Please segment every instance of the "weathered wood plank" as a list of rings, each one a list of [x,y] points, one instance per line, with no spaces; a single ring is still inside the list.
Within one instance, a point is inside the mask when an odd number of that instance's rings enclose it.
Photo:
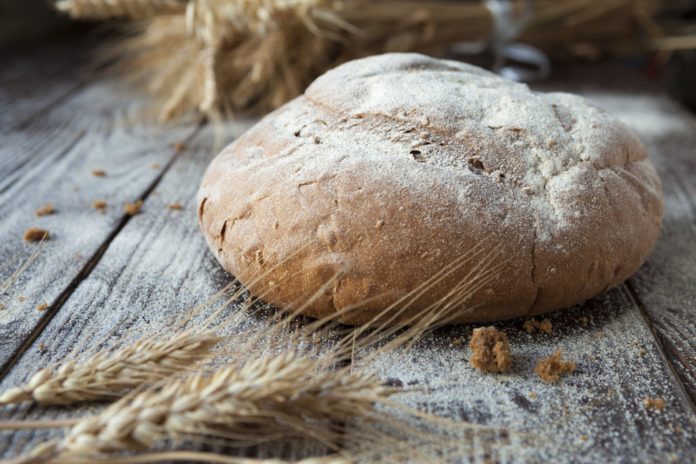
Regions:
[[[209,129],[197,136],[166,173],[156,188],[144,203],[141,213],[131,219],[110,244],[102,258],[89,275],[79,284],[58,313],[0,383],[0,390],[24,381],[36,367],[67,357],[73,350],[102,343],[126,343],[143,332],[166,331],[175,321],[181,320],[188,309],[204,303],[230,283],[230,276],[224,272],[209,252],[198,227],[196,213],[196,194],[203,172],[214,153],[215,136]],[[59,435],[60,431],[23,431],[1,435],[8,445],[0,455],[13,456],[25,452],[40,442]],[[0,411],[2,420],[73,416],[96,408],[33,408],[25,405]],[[323,449],[295,444],[281,451],[271,446],[253,451],[260,456],[280,453],[290,457],[321,453]],[[244,330],[260,330],[269,319],[250,316],[243,320]],[[233,137],[246,127],[243,123],[235,123],[229,128],[228,135]],[[229,343],[243,343],[248,337],[243,334],[230,338]],[[180,203],[184,210],[170,210],[168,204]],[[208,313],[220,304],[219,300],[206,309]],[[228,328],[232,332],[241,330],[238,326]],[[225,311],[234,312],[239,308],[229,307]]]
[[[665,199],[665,211],[661,236],[648,262],[635,277],[630,280],[629,285],[645,308],[669,357],[690,395],[692,402],[696,402],[696,119],[665,98],[644,97],[629,99],[631,103],[624,103],[627,113],[634,111],[636,115],[649,109],[660,114],[659,122],[644,121],[653,130],[643,129],[644,138],[663,180]]]
[[[13,154],[0,157],[0,170],[3,174],[0,184],[5,185],[13,179],[19,168],[36,154],[32,149],[31,138],[26,137],[25,130],[35,118],[41,118],[55,106],[67,99],[85,85],[90,73],[85,66],[86,56],[90,54],[89,47],[82,46],[76,47],[74,41],[64,40],[56,44],[36,47],[25,50],[6,51],[0,59],[3,65],[0,69],[0,135],[4,145],[13,147]],[[56,120],[52,131],[42,131],[46,137],[52,138],[67,125],[68,119],[64,118],[62,125]]]
[[[14,51],[5,50],[0,57],[0,128],[0,132],[6,132],[15,126],[26,124],[31,118],[55,105],[85,85],[90,71],[87,67],[88,58],[93,50],[82,42],[78,47],[78,42],[74,39],[63,39],[56,43],[41,45]]]
[[[28,227],[40,227],[50,231],[51,239],[43,243],[40,255],[0,298],[4,307],[0,314],[0,366],[5,365],[22,346],[35,329],[49,320],[102,251],[102,247],[127,219],[122,210],[124,202],[132,202],[144,195],[159,178],[169,162],[176,156],[175,143],[191,135],[197,128],[193,125],[164,128],[143,124],[143,102],[126,93],[111,81],[99,81],[91,84],[74,96],[32,121],[30,125],[3,134],[0,149],[2,177],[0,181],[0,260],[5,263],[19,252],[29,253],[38,245],[25,243],[21,237]],[[33,212],[49,201],[56,207],[56,214],[36,218]],[[91,206],[97,198],[109,203],[104,215]],[[4,282],[17,265],[0,269],[0,282]],[[97,177],[91,173],[95,169],[106,170],[106,177]],[[42,312],[36,310],[43,303],[49,306]]]
[[[665,208],[662,232],[655,248],[645,265],[627,284],[645,311],[654,327],[669,359],[689,393],[692,402],[696,402],[696,118],[663,94],[655,84],[631,72],[616,66],[604,66],[588,71],[574,67],[560,76],[556,82],[544,84],[544,88],[567,89],[583,94],[617,116],[636,131],[644,141],[662,179],[665,199]]]
[[[519,330],[519,322],[499,324],[510,334],[515,358],[514,372],[503,376],[483,375],[468,367],[469,351],[463,346],[449,346],[452,340],[463,337],[465,345],[471,327],[458,327],[437,332],[404,356],[389,355],[373,365],[380,374],[402,383],[432,387],[428,395],[414,393],[403,400],[453,418],[530,433],[532,438],[519,439],[515,434],[494,443],[479,443],[474,453],[466,456],[470,461],[539,462],[669,461],[686,462],[696,458],[694,447],[694,416],[689,403],[661,356],[661,351],[625,286],[582,306],[551,316],[555,327],[553,335],[529,335]],[[3,389],[21,381],[36,367],[69,353],[73,347],[102,340],[112,334],[130,336],[144,327],[166,325],[174,314],[208,298],[230,280],[209,255],[195,223],[194,197],[201,171],[212,153],[208,138],[200,136],[198,145],[178,158],[144,206],[144,212],[130,220],[116,236],[90,274],[81,280],[53,320],[0,384]],[[557,347],[563,347],[568,357],[578,362],[578,372],[556,385],[545,385],[531,373],[536,360],[551,353]],[[16,455],[50,434],[21,432],[0,435],[0,441],[7,436],[6,456]],[[24,406],[2,411],[2,418],[30,418],[60,416],[76,412],[62,409],[41,410]],[[663,397],[668,404],[662,413],[644,409],[642,402],[645,397]],[[688,187],[681,186],[682,193],[673,195],[679,205],[689,204]],[[168,211],[166,204],[178,201],[186,206],[185,211]],[[52,250],[47,248],[43,254],[50,263]],[[646,311],[653,319],[651,304],[646,304]],[[595,92],[595,98],[606,99],[607,95]],[[133,140],[133,150],[138,150],[139,140]]]
[[[618,288],[584,305],[549,316],[554,327],[553,334],[527,334],[521,327],[521,321],[495,324],[509,335],[513,357],[513,370],[506,375],[487,374],[474,370],[468,362],[471,352],[467,346],[472,328],[464,326],[441,330],[419,343],[409,352],[384,356],[372,365],[376,372],[398,384],[428,388],[426,395],[416,393],[403,397],[406,403],[452,419],[506,429],[507,433],[476,443],[472,451],[463,453],[463,462],[555,462],[560,463],[595,462],[691,462],[696,456],[696,424],[687,399],[664,362],[654,338],[625,288]],[[552,354],[558,347],[563,349],[564,357],[577,363],[576,372],[555,384],[544,383],[532,372],[537,361]],[[644,398],[663,398],[666,402],[665,410],[659,412],[643,407]]]

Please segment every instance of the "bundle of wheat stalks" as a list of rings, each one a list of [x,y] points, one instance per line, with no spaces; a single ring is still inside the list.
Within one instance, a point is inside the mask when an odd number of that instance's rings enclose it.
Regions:
[[[175,447],[173,451],[153,452],[164,443],[180,442],[184,439],[207,443],[212,440],[237,448],[251,445],[300,439],[313,441],[330,449],[336,454],[302,461],[306,464],[342,464],[352,462],[389,462],[391,456],[420,453],[425,463],[446,452],[455,457],[470,450],[471,443],[456,433],[475,431],[488,439],[499,431],[464,423],[455,423],[417,411],[391,398],[409,389],[391,386],[368,368],[376,356],[395,349],[405,350],[426,332],[448,321],[474,293],[491,281],[499,270],[499,249],[480,246],[461,257],[365,325],[353,328],[341,326],[336,315],[310,322],[298,320],[300,314],[274,314],[266,328],[250,333],[243,323],[248,313],[239,307],[255,305],[241,286],[231,286],[232,292],[223,291],[216,297],[227,301],[212,309],[213,300],[178,315],[167,325],[174,328],[174,333],[154,333],[109,348],[79,353],[29,375],[27,382],[0,393],[0,405],[31,403],[42,405],[65,405],[108,400],[116,400],[96,415],[79,416],[68,420],[0,422],[0,429],[26,429],[70,426],[62,438],[40,444],[27,455],[8,461],[13,463],[106,462],[143,463],[164,460],[180,460],[246,464],[279,464],[278,460],[267,461],[191,451]],[[408,309],[413,299],[463,264],[476,260],[470,277],[457,286],[447,300],[404,323],[394,324],[391,318]],[[237,349],[224,349],[233,345],[228,332],[245,334]],[[228,302],[235,302],[238,310],[230,316]],[[414,420],[423,422],[424,427],[413,427]],[[317,335],[328,342],[318,346]],[[446,425],[446,430],[437,431],[437,426]]]
[[[56,7],[78,19],[100,19],[118,18],[132,20],[136,30],[115,48],[132,76],[142,78],[150,92],[159,97],[158,116],[164,120],[195,110],[211,116],[244,112],[263,112],[277,107],[300,93],[319,74],[346,60],[377,53],[413,51],[438,54],[455,42],[490,41],[495,27],[494,17],[486,2],[478,0],[459,1],[361,0],[59,0]],[[661,28],[653,19],[663,6],[663,0],[537,0],[533,2],[512,1],[513,14],[523,25],[520,41],[535,45],[553,56],[599,56],[605,53],[623,53],[673,44],[661,40]]]

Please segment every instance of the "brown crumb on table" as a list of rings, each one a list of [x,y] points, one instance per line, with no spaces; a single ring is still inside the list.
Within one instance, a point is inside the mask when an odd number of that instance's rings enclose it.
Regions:
[[[562,358],[562,350],[557,350],[552,356],[543,359],[538,362],[534,370],[535,373],[544,381],[550,383],[557,382],[562,375],[573,373],[576,366],[574,362],[570,361],[564,361]]]
[[[529,398],[533,400],[536,400],[538,396],[539,395],[535,392],[533,391],[529,393]]]
[[[45,311],[48,308],[49,304],[44,302],[39,304],[36,309],[37,311],[41,312]]]
[[[474,329],[469,345],[472,351],[472,355],[470,361],[473,367],[486,372],[499,373],[507,371],[510,367],[512,363],[508,338],[506,334],[497,330],[495,327],[483,327]]]
[[[136,200],[135,202],[131,203],[126,203],[124,206],[124,213],[130,216],[133,216],[139,214],[143,203],[142,200]]]
[[[48,351],[46,346],[42,341],[38,346],[39,351],[44,352]]]
[[[149,166],[153,169],[159,169],[161,168],[161,164],[156,162],[154,163],[153,163]]]
[[[100,210],[101,213],[104,213],[107,206],[107,202],[103,200],[95,200],[93,203],[93,208]]]
[[[653,409],[657,411],[662,411],[665,407],[665,399],[657,397],[653,398],[648,397],[643,400],[643,404],[646,409]]]
[[[105,177],[107,173],[104,170],[100,169],[93,169],[91,172],[93,176],[98,177]]]
[[[55,213],[55,208],[53,204],[51,203],[47,203],[34,212],[37,217],[40,217],[53,214]]]
[[[534,319],[529,319],[524,322],[523,328],[527,333],[531,334],[535,332],[542,332],[548,334],[552,333],[553,328],[552,324],[549,319],[545,319],[538,321]]]
[[[186,143],[182,141],[179,141],[174,144],[174,149],[177,154],[181,152],[187,148],[187,144]]]
[[[26,230],[23,237],[25,241],[32,242],[38,242],[42,240],[49,240],[50,236],[48,231],[40,228],[32,227]]]
[[[25,296],[21,295],[19,295],[17,299],[19,303],[21,303],[25,302],[27,298]]]
[[[183,210],[184,208],[182,204],[180,203],[172,203],[168,205],[168,208],[171,210]]]
[[[5,305],[1,303],[0,304],[0,311],[4,310],[5,309]]]
[[[464,343],[464,339],[460,337],[456,338],[451,341],[451,346],[459,346],[463,344]]]

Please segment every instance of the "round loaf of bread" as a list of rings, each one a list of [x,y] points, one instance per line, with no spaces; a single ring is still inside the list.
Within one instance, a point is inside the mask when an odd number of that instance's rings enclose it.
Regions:
[[[576,304],[623,282],[642,264],[659,234],[662,210],[661,184],[638,138],[614,117],[580,97],[562,93],[540,93],[470,65],[412,54],[387,54],[345,63],[320,77],[302,95],[267,116],[219,154],[207,170],[199,194],[199,221],[208,243],[221,265],[260,298],[282,309],[317,316],[337,315],[345,323],[363,323],[382,313],[401,321],[423,314],[446,311],[452,322],[482,322],[543,313]]]

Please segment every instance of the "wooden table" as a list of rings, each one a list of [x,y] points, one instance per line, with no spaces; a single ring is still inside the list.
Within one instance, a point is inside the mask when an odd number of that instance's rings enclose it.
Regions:
[[[0,78],[0,280],[4,283],[37,247],[21,239],[27,227],[49,229],[52,238],[41,245],[39,253],[0,295],[0,390],[22,382],[39,367],[90,346],[169,324],[176,313],[208,299],[230,281],[209,253],[196,223],[195,197],[201,175],[216,151],[214,132],[198,124],[155,125],[144,115],[144,99],[134,97],[117,80],[81,70],[89,51],[69,42],[3,57]],[[515,359],[512,373],[505,375],[484,375],[470,368],[466,341],[472,326],[453,327],[428,336],[408,353],[394,353],[379,360],[375,369],[392,383],[429,387],[425,391],[402,396],[402,401],[454,419],[530,433],[531,441],[506,435],[495,444],[476,442],[468,462],[694,462],[696,455],[696,120],[641,75],[617,65],[591,65],[556,70],[555,79],[538,87],[581,93],[621,118],[642,136],[663,179],[666,207],[662,235],[649,261],[627,283],[582,305],[550,316],[553,334],[527,334],[518,320],[497,324],[509,334]],[[577,372],[554,385],[543,383],[532,372],[535,361],[559,348],[578,365]],[[14,457],[60,430],[0,432],[0,455]],[[0,409],[0,421],[72,416],[84,410],[22,405]],[[250,122],[235,122],[225,126],[226,142],[243,131]],[[644,398],[663,398],[667,404],[662,412],[644,407]],[[124,215],[123,204],[143,200],[141,215]],[[37,218],[34,212],[49,201],[57,208],[55,214]],[[107,201],[103,212],[92,206],[95,200]],[[171,203],[182,203],[183,211],[167,208]],[[94,176],[93,170],[104,170],[105,177]]]

